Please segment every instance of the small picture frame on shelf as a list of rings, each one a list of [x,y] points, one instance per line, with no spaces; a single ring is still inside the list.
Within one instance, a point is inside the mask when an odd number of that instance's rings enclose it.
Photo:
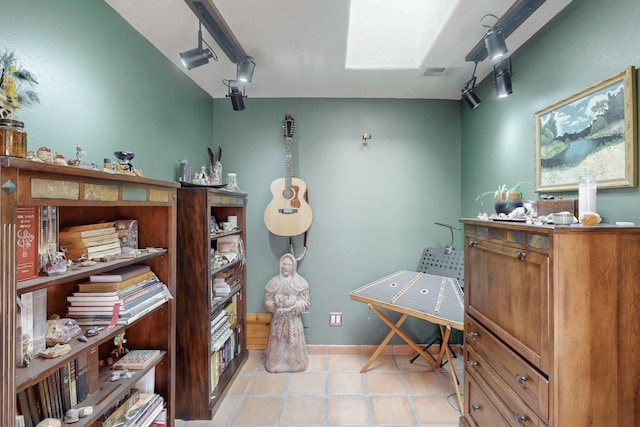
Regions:
[[[220,226],[215,214],[211,214],[210,225],[211,229],[210,232],[213,233],[214,233],[220,230]]]

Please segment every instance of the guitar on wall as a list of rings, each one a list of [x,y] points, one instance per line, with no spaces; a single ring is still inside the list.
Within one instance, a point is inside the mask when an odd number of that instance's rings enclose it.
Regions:
[[[264,213],[264,221],[269,231],[274,234],[282,236],[295,236],[306,232],[310,227],[313,216],[311,208],[305,199],[306,191],[306,183],[301,179],[292,177],[293,162],[292,155],[293,136],[296,123],[290,114],[286,114],[282,125],[285,142],[285,177],[276,179],[271,184],[272,200],[267,206]]]

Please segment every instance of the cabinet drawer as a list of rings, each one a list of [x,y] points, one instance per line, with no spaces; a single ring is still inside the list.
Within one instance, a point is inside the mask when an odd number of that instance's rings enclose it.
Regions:
[[[473,367],[469,363],[465,364],[465,395],[469,397],[464,401],[466,413],[478,427],[492,427],[506,425],[512,426],[541,427],[547,426],[546,421],[538,417],[536,413],[523,402],[500,378],[491,368],[487,362],[470,348],[465,348],[465,357],[470,357],[478,363]]]
[[[493,403],[496,400],[492,397],[489,397],[479,385],[473,377],[465,374],[465,418],[471,426],[478,427],[509,427],[510,425]]]
[[[480,355],[512,390],[529,406],[534,409],[541,418],[549,419],[549,380],[528,364],[481,325],[467,315],[465,321],[465,336],[467,347],[472,349],[471,354],[465,356],[469,369],[474,369],[474,364],[478,362],[474,358],[475,353]]]
[[[549,259],[548,255],[528,250],[524,247],[509,246],[483,240],[475,240],[468,237],[465,251],[465,310],[529,362],[544,373],[548,375],[550,340],[550,302]]]

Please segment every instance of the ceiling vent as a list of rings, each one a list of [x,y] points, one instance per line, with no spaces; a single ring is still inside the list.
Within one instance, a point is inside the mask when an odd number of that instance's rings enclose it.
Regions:
[[[424,73],[423,72],[423,76],[430,77],[438,77],[443,75],[446,69],[445,67],[427,67]]]

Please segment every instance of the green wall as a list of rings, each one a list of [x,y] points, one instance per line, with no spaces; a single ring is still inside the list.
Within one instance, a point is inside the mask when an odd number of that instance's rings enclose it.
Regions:
[[[460,162],[459,102],[455,101],[373,99],[249,99],[245,111],[234,112],[228,99],[214,100],[214,140],[223,146],[223,173],[237,172],[241,188],[249,194],[247,212],[248,312],[264,312],[262,305],[264,286],[277,272],[278,258],[288,250],[288,239],[270,234],[263,222],[264,209],[272,199],[270,182],[284,175],[284,144],[282,122],[286,113],[291,113],[297,123],[293,146],[294,176],[306,181],[314,220],[308,234],[308,251],[299,264],[299,271],[310,283],[312,304],[308,314],[303,315],[308,343],[352,344],[361,343],[374,344],[380,342],[389,330],[374,314],[370,317],[366,305],[351,300],[348,295],[351,290],[401,269],[414,270],[425,246],[442,247],[449,243],[450,231],[433,223],[437,221],[456,225],[459,216]],[[412,325],[415,338],[424,341],[433,334],[433,329],[423,323]],[[343,312],[343,327],[328,327],[330,311]],[[373,135],[367,146],[361,143],[364,131]],[[297,255],[302,249],[302,238],[293,240]]]
[[[72,158],[78,143],[89,153],[86,160],[100,164],[116,150],[127,149],[137,153],[134,164],[152,178],[176,180],[179,159],[188,158],[195,168],[206,161],[206,146],[222,146],[224,173],[237,172],[241,187],[249,194],[247,238],[249,312],[261,312],[264,283],[277,272],[277,259],[288,247],[287,239],[270,235],[263,223],[263,210],[271,199],[269,183],[284,174],[284,144],[280,122],[290,112],[299,123],[294,140],[294,175],[306,181],[315,220],[308,234],[308,252],[300,264],[300,272],[311,284],[312,308],[304,317],[309,344],[377,344],[389,330],[361,304],[349,300],[349,291],[399,269],[415,269],[424,246],[442,247],[449,242],[449,232],[433,222],[456,224],[459,216],[475,216],[479,209],[475,202],[476,195],[506,182],[533,181],[533,113],[638,62],[640,7],[632,0],[617,0],[614,4],[592,0],[576,0],[543,32],[514,53],[513,95],[501,101],[494,100],[492,82],[486,79],[477,90],[484,103],[473,112],[456,101],[369,99],[246,99],[247,110],[233,112],[228,99],[211,99],[102,1],[59,0],[55,2],[6,0],[2,4],[12,15],[0,28],[0,48],[14,51],[23,66],[37,75],[42,104],[19,112],[29,134],[29,149],[47,146]],[[637,188],[598,191],[598,210],[610,221],[625,220],[640,223]],[[421,322],[409,323],[410,335],[420,342],[430,339],[434,329]],[[328,312],[343,311],[344,327],[328,327]],[[366,147],[360,142],[363,131],[374,135]],[[461,250],[461,232],[456,232],[455,246]],[[294,241],[298,254],[302,244],[299,237]]]
[[[477,92],[483,101],[477,109],[471,110],[464,106],[461,111],[462,143],[462,216],[474,216],[485,207],[475,205],[476,195],[484,191],[496,189],[502,183],[512,185],[521,181],[534,182],[534,113],[631,66],[638,67],[640,35],[637,24],[640,18],[640,6],[636,0],[617,0],[611,3],[595,0],[575,0],[554,21],[542,35],[537,36],[513,55],[513,95],[497,101],[492,79],[485,79]],[[639,192],[637,188],[598,190],[597,209],[607,222],[629,221],[640,225]],[[537,197],[532,186],[524,186],[528,199]],[[568,192],[555,195],[577,198],[577,192]]]
[[[150,177],[174,181],[178,175],[178,162],[185,157],[194,159],[211,143],[213,135],[213,103],[211,97],[191,81],[103,1],[58,0],[54,1],[28,0],[3,0],[2,5],[4,19],[0,29],[0,51],[13,51],[21,66],[35,74],[40,83],[36,88],[42,104],[20,109],[17,114],[25,123],[30,151],[43,146],[74,159],[77,143],[88,153],[84,160],[102,167],[104,157],[116,160],[113,151],[128,150],[137,154],[132,163]]]

